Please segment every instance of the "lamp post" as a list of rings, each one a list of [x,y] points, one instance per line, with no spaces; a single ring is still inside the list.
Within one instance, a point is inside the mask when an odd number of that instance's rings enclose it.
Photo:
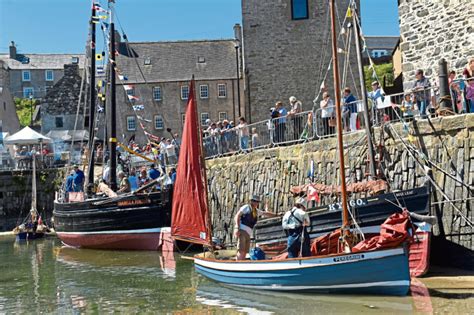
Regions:
[[[30,128],[34,127],[33,126],[33,95],[31,94],[29,95],[31,110],[31,115],[30,124]]]
[[[238,43],[236,43],[234,47],[235,47],[236,57],[236,68],[237,86],[237,99],[238,109],[238,113],[239,119],[242,115],[241,114],[241,109],[240,90],[240,84],[239,57],[239,49],[240,47]]]

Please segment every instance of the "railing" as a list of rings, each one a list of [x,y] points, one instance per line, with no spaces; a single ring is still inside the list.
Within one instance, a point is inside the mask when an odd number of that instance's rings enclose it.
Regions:
[[[203,139],[206,158],[213,158],[276,146],[292,144],[334,136],[336,134],[335,107],[333,106],[325,110],[319,109],[300,113],[292,116],[280,117],[246,125],[243,129],[237,127],[218,132]],[[439,94],[436,86],[427,89],[413,90],[403,93],[386,95],[377,100],[369,99],[369,118],[373,126],[379,126],[384,123],[395,122],[402,120],[409,121],[413,119],[420,119],[437,116],[437,111]],[[364,129],[365,120],[363,115],[364,111],[362,101],[359,100],[353,103],[357,109],[357,113],[347,113],[342,115],[343,125],[343,130],[345,134]],[[470,108],[474,113],[474,103],[470,107],[470,102],[464,98],[465,92],[463,92],[464,103],[462,111],[455,111],[453,106],[454,113],[467,113]],[[454,82],[461,82],[460,79]]]

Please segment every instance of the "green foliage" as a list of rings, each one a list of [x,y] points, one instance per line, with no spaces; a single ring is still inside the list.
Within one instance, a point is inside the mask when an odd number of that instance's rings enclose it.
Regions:
[[[37,102],[35,99],[31,100],[27,98],[14,98],[17,115],[18,115],[21,127],[29,126],[31,122],[32,108],[33,105],[33,114],[34,112],[34,106],[36,106]]]
[[[364,66],[365,82],[366,87],[368,91],[371,91],[371,83],[376,80],[378,79],[380,83],[380,87],[381,85],[382,87],[384,75],[385,76],[386,84],[388,85],[392,85],[394,80],[393,67],[392,63],[384,63],[386,64],[374,65],[376,74],[377,74],[377,78],[374,78],[372,69],[369,69],[369,66]]]

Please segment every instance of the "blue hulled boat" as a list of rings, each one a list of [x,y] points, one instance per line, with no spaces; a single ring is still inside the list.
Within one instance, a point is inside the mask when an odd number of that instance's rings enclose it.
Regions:
[[[329,293],[371,294],[384,295],[407,295],[410,285],[410,279],[407,250],[402,248],[319,257],[298,258],[278,260],[245,261],[225,260],[207,258],[202,254],[194,257],[194,261],[197,272],[211,279],[225,284],[247,288],[280,291],[295,291]]]

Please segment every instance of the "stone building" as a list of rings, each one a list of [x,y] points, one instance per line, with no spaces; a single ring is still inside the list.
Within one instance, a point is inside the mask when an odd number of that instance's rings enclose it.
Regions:
[[[63,70],[63,66],[70,63],[77,64],[82,69],[84,64],[85,54],[26,54],[18,53],[14,41],[9,47],[9,54],[0,54],[0,58],[6,65],[9,71],[10,87],[10,91],[14,97],[26,98],[31,95],[36,99],[40,99],[44,97],[49,89],[62,78],[64,74]]]
[[[116,97],[118,110],[117,133],[119,140],[126,140],[135,135],[135,140],[140,143],[146,143],[145,136],[139,125],[140,121],[151,134],[162,137],[170,137],[169,128],[178,133],[182,130],[187,101],[189,80],[195,75],[196,94],[199,116],[203,125],[208,118],[212,121],[233,120],[238,120],[237,73],[235,40],[204,40],[197,41],[153,42],[119,43],[119,50],[120,54],[117,58],[117,67],[121,75],[125,76],[128,80],[117,79],[117,90]],[[133,111],[132,105],[143,105],[143,110]],[[124,85],[130,86],[126,91]]]
[[[277,1],[259,0],[242,0],[243,28],[243,45],[246,80],[245,80],[247,115],[251,121],[257,121],[269,118],[269,108],[274,106],[275,102],[280,100],[287,104],[289,96],[295,96],[302,101],[304,110],[309,110],[313,108],[313,101],[320,88],[325,73],[331,60],[331,41],[329,11],[327,1],[317,0],[281,0]],[[353,68],[354,81],[350,75],[347,84],[352,87],[358,86],[357,68],[355,48],[351,47],[350,69]],[[350,0],[336,1],[337,16],[343,21]],[[325,85],[332,90],[333,83],[331,70],[325,81]],[[342,68],[345,55],[340,53],[339,59]],[[339,43],[339,48],[344,49],[342,39]],[[348,38],[341,35],[341,39]]]
[[[469,58],[474,56],[474,8],[472,0],[417,1],[399,0],[399,17],[403,68],[404,82],[405,87],[411,88],[415,77],[415,70],[424,69],[427,77],[438,78],[438,62],[443,57],[448,63],[448,68],[456,71],[458,76],[462,74],[462,70],[466,65]]]
[[[399,36],[364,36],[366,41],[367,48],[371,57],[375,59],[387,57],[389,60],[399,40]]]
[[[0,60],[0,127],[1,125],[0,132],[7,132],[10,134],[17,132],[20,128],[19,120],[16,111],[15,105],[9,87],[9,75],[8,70],[4,62]]]
[[[88,124],[88,117],[84,118],[84,98],[86,97],[85,88],[86,84],[83,84],[83,91],[80,103],[79,101],[82,77],[79,74],[79,66],[76,64],[66,64],[64,67],[64,74],[60,80],[48,91],[41,104],[41,133],[45,134],[52,130],[74,130],[75,123],[78,104],[80,104],[80,108],[76,130],[83,129],[84,123]]]

